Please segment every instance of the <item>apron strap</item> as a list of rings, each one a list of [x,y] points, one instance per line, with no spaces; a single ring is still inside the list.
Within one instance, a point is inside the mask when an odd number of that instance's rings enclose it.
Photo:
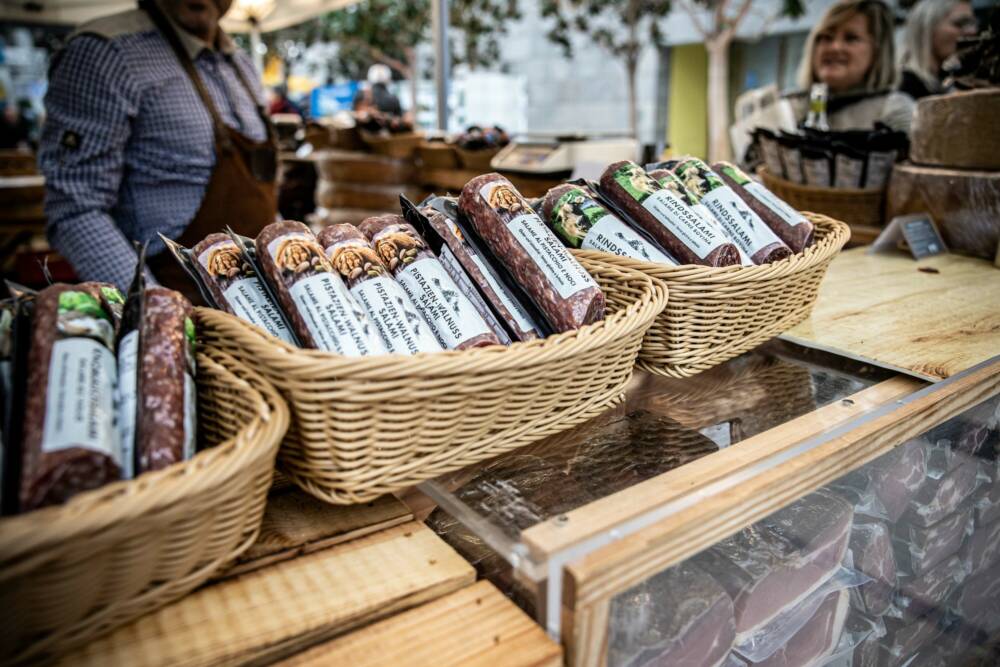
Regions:
[[[147,12],[159,31],[164,37],[174,52],[212,119],[215,138],[224,150],[228,151],[232,150],[232,143],[225,125],[201,78],[196,71],[194,64],[184,48],[179,37],[170,22],[154,2],[147,0],[140,0],[139,4],[140,8]]]

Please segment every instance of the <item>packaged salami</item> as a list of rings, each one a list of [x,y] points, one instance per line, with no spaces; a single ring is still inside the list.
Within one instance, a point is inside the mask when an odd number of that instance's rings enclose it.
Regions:
[[[25,402],[21,448],[21,477],[19,503],[22,511],[63,502],[79,492],[96,488],[120,478],[122,461],[121,442],[115,423],[115,397],[117,373],[114,351],[114,328],[111,315],[102,305],[100,290],[92,285],[73,285],[55,284],[38,293],[31,325],[31,341],[28,355],[26,387],[30,387]]]
[[[350,293],[368,314],[389,353],[410,354],[439,351],[443,348],[434,335],[430,327],[400,284],[393,279],[364,234],[355,226],[348,224],[337,224],[324,228],[319,237],[319,243],[330,263],[346,283]]]
[[[605,297],[598,284],[565,248],[507,179],[499,174],[492,173],[476,177],[466,184],[459,199],[459,208],[470,221],[491,251],[531,298],[552,328],[558,332],[568,331],[604,319]]]
[[[699,201],[698,197],[694,195],[671,169],[680,164],[676,159],[660,163],[659,168],[647,171],[660,185],[676,194],[693,211],[703,219],[714,224],[719,227],[729,240],[734,242],[739,253],[741,265],[751,266],[755,263],[744,251],[739,243],[734,240],[706,206]],[[672,165],[668,169],[666,165]]]
[[[720,177],[772,230],[793,252],[798,253],[813,242],[814,229],[812,223],[796,210],[774,194],[763,185],[755,181],[735,165],[727,162],[719,162],[712,167]]]
[[[678,264],[642,234],[628,225],[597,200],[596,195],[585,185],[567,183],[551,189],[541,201],[540,212],[542,218],[569,247],[596,250],[642,261],[672,265]]]
[[[738,246],[756,264],[766,264],[788,257],[791,253],[788,247],[740,197],[710,168],[701,160],[692,158],[675,167],[675,172],[691,192],[712,214]]]
[[[866,157],[865,153],[844,142],[837,141],[832,144],[834,153],[834,188],[860,189],[864,183],[864,172],[866,164]]]
[[[449,261],[452,255],[461,264],[505,327],[513,341],[527,341],[546,337],[551,331],[540,312],[522,288],[513,280],[494,256],[469,222],[461,216],[456,198],[432,197],[426,201],[423,210],[427,212],[428,221],[441,238],[445,240],[449,253],[442,251],[440,255],[443,262]]]
[[[0,383],[0,410],[0,486],[0,515],[14,514],[18,511],[20,486],[21,450],[27,383],[28,352],[30,344],[30,327],[34,304],[34,296],[15,296],[0,302]]]
[[[740,263],[738,248],[726,237],[721,228],[697,215],[673,192],[663,187],[634,162],[620,161],[608,166],[600,181],[601,194],[626,216],[650,235],[675,258],[682,263],[712,266],[728,266]]]
[[[358,226],[374,247],[378,256],[388,268],[427,322],[441,346],[446,349],[458,349],[501,344],[499,339],[475,306],[430,249],[417,230],[400,215],[385,215],[366,219]]]
[[[830,188],[833,182],[833,155],[825,144],[804,142],[800,148],[801,162],[804,178],[806,184],[815,187]]]
[[[348,290],[340,274],[334,269],[314,234],[302,222],[282,221],[266,226],[255,240],[255,260],[289,321],[297,337],[304,347],[330,351],[347,356],[383,355],[386,349],[378,330],[366,312]]]
[[[293,345],[299,344],[281,309],[256,271],[243,246],[228,234],[214,232],[190,249],[185,248],[161,234],[160,236],[168,250],[196,285],[205,303],[216,309],[230,313],[283,341]]]

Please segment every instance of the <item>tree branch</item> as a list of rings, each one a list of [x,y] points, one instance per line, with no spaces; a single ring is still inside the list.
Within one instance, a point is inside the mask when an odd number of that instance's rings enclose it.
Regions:
[[[727,18],[725,27],[722,31],[720,36],[723,40],[728,41],[734,37],[738,29],[740,24],[744,21],[750,10],[753,0],[745,0],[737,12],[736,17],[731,20]]]
[[[681,7],[688,15],[697,30],[705,40],[709,37],[709,33],[704,26],[699,17],[696,8],[687,0],[676,0]]]
[[[346,42],[354,46],[368,51],[372,58],[398,71],[402,75],[407,78],[413,75],[410,66],[402,61],[387,54],[380,49],[363,40],[355,38],[341,38],[342,43]]]
[[[779,6],[779,8],[765,17],[761,25],[754,35],[749,38],[749,41],[755,42],[759,41],[765,37],[770,29],[783,15],[783,10]]]

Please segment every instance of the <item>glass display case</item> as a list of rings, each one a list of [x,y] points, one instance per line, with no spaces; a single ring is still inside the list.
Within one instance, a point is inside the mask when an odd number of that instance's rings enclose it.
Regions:
[[[1000,357],[934,385],[837,356],[776,341],[689,380],[671,380],[638,373],[622,405],[577,428],[490,461],[423,484],[421,490],[438,504],[427,523],[562,642],[571,665],[709,665],[906,664],[916,655],[925,661],[975,653],[1000,622],[1000,563],[1000,465],[996,459],[1000,409]]]

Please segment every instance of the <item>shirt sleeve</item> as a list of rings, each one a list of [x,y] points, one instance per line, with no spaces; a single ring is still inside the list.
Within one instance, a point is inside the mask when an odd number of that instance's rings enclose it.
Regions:
[[[117,201],[125,164],[125,149],[131,133],[131,123],[138,110],[138,95],[118,47],[107,39],[85,34],[70,41],[54,62],[45,101],[47,114],[39,149],[39,165],[46,178],[46,201],[47,231],[51,244],[70,262],[81,279],[106,281],[126,290],[134,274],[137,258],[133,248],[109,214]]]
[[[902,92],[892,92],[887,99],[883,111],[883,116],[881,120],[892,129],[910,134],[912,119],[916,104],[912,97]]]

